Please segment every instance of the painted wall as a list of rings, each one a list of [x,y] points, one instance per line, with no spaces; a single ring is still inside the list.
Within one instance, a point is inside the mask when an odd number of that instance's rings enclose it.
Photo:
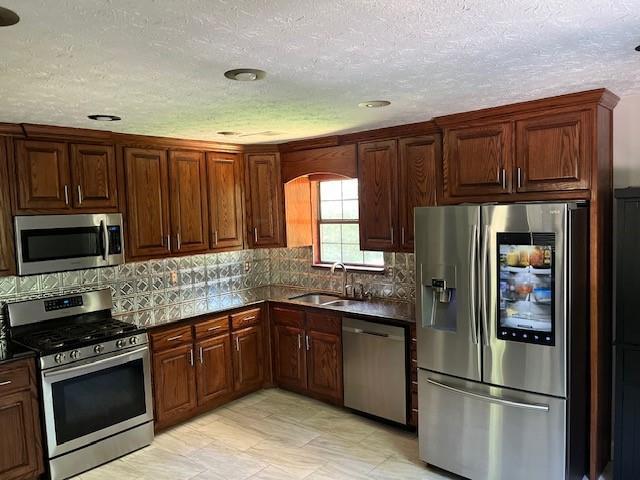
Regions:
[[[622,98],[614,110],[613,136],[614,144],[614,187],[617,188],[631,186],[640,186],[640,95],[635,95]]]

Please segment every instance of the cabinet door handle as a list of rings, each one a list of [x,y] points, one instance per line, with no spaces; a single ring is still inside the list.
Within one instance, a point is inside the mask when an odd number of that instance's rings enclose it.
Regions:
[[[298,350],[301,350],[301,334],[299,334],[297,335],[298,345]]]
[[[405,242],[405,229],[403,226],[401,229],[401,242],[404,246]]]
[[[257,244],[258,240],[258,234],[257,227],[254,227],[254,244]]]
[[[77,185],[77,189],[78,199],[79,205],[81,205],[83,201],[82,190],[81,186],[79,185]]]
[[[216,229],[214,232],[214,244],[217,245],[218,243],[218,232]]]
[[[6,380],[8,381],[4,381],[0,382],[0,387],[9,385],[13,382],[10,380]]]
[[[502,180],[501,181],[503,190],[506,190],[506,170],[503,168],[501,172],[501,176]]]
[[[203,348],[201,345],[199,348],[199,355],[200,363],[203,364],[204,364],[203,355]]]
[[[68,205],[69,205],[69,190],[68,185],[64,185],[64,190],[65,204]]]
[[[393,245],[394,241],[394,231],[393,226],[392,228],[390,228],[391,242]]]
[[[239,337],[237,337],[235,339],[236,349],[239,353],[240,350]]]
[[[181,247],[181,236],[179,232],[176,234],[177,250],[180,251]]]
[[[180,335],[179,335],[167,338],[167,340],[168,342],[180,340],[183,336],[182,334]]]
[[[522,180],[521,171],[521,167],[518,167],[517,170],[517,184],[519,190],[522,186]]]
[[[171,239],[170,235],[167,235],[166,242],[167,240],[167,250],[170,251],[171,251]]]
[[[310,340],[308,335],[305,336],[306,350],[309,351],[310,349]]]
[[[194,354],[193,349],[192,347],[189,351],[190,355],[190,364],[193,368],[194,364]]]

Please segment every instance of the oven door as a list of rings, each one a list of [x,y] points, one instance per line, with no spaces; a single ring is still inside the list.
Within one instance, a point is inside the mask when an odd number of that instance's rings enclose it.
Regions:
[[[150,354],[147,346],[86,361],[42,372],[45,425],[49,457],[52,458],[131,428],[153,420],[152,398],[150,374]]]
[[[123,259],[121,240],[122,218],[120,214],[82,214],[74,215],[15,216],[16,248],[18,275],[26,275],[100,267],[122,263]]]

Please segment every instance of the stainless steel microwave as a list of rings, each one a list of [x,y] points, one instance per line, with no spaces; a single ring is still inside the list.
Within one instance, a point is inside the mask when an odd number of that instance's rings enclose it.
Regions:
[[[17,268],[19,275],[27,275],[92,268],[116,265],[124,263],[124,243],[121,214],[79,214],[72,215],[15,216],[15,225]]]

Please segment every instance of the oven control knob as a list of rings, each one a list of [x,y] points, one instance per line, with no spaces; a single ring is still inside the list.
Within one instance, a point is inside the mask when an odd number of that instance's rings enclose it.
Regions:
[[[70,358],[74,360],[78,359],[80,352],[77,350],[73,350],[70,354]]]
[[[119,348],[123,348],[125,345],[125,341],[122,339],[120,339],[116,341],[116,347]]]
[[[59,353],[55,355],[54,360],[55,362],[59,364],[63,362],[64,360],[64,355],[63,353]]]
[[[137,337],[133,336],[135,337],[131,337],[129,341],[130,343],[130,344],[134,345],[138,343],[138,341]]]
[[[94,352],[98,354],[102,353],[104,349],[104,346],[99,344],[94,347]]]

